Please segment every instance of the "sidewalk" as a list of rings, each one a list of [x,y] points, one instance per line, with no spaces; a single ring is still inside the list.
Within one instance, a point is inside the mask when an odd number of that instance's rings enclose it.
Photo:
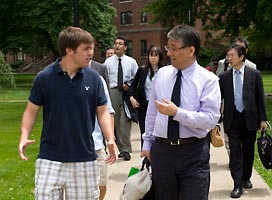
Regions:
[[[210,162],[211,170],[211,180],[209,198],[211,200],[223,200],[230,199],[230,193],[233,188],[233,183],[228,166],[228,156],[226,151],[224,147],[219,148],[215,148],[211,146],[211,158]],[[127,178],[128,173],[131,167],[139,165],[140,159],[140,136],[139,129],[137,124],[133,123],[132,128],[132,132],[131,139],[133,148],[133,152],[131,155],[131,161],[125,161],[121,158],[108,168],[110,173],[106,196],[105,200],[118,200],[121,191],[124,183]],[[244,194],[238,199],[245,200],[272,200],[272,191],[254,169],[251,181],[252,181],[253,185],[253,189],[248,190],[244,190]]]

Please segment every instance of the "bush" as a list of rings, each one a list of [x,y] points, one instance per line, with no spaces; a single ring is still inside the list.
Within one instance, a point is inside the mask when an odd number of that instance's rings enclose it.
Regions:
[[[15,79],[13,73],[12,75],[12,70],[9,64],[7,64],[3,58],[0,58],[0,81],[1,85],[7,85],[12,87],[16,87]]]
[[[16,61],[10,64],[11,68],[13,69],[17,69],[24,65],[25,63],[25,62],[21,60],[17,60],[19,61]]]

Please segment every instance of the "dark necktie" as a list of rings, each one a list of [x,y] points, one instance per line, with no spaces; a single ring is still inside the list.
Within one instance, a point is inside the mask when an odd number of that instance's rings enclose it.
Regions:
[[[167,135],[169,140],[173,142],[176,142],[179,137],[179,122],[173,120],[173,116],[169,116],[168,121],[168,130]],[[182,74],[180,69],[177,74],[175,85],[174,85],[171,98],[171,100],[178,108],[180,105],[180,94],[181,82],[181,78]]]
[[[118,85],[118,89],[122,91],[123,89],[123,71],[122,67],[121,58],[117,59],[119,60],[118,67],[118,78],[117,83]]]

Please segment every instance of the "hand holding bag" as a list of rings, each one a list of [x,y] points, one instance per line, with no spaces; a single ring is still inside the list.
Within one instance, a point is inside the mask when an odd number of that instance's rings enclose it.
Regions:
[[[221,129],[219,124],[217,124],[210,132],[211,140],[211,144],[215,147],[222,147],[224,144],[224,140],[220,133]]]
[[[266,169],[272,169],[272,140],[271,136],[267,134],[266,130],[262,130],[261,132],[261,136],[258,138],[257,139],[257,144],[259,157],[263,165]]]
[[[152,184],[151,177],[151,176],[148,169],[150,165],[149,161],[145,158],[142,163],[142,167],[141,170],[137,173],[131,176],[127,179],[125,183],[122,191],[120,196],[120,200],[138,200],[143,198],[150,189]]]

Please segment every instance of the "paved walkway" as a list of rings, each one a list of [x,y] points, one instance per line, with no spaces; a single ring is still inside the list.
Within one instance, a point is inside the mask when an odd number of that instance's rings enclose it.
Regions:
[[[226,151],[224,147],[218,148],[211,147],[211,181],[209,199],[212,200],[223,200],[230,199],[230,193],[233,188],[233,184],[228,167],[228,156]],[[118,200],[121,191],[125,180],[127,179],[128,172],[132,166],[137,166],[140,162],[140,135],[139,130],[137,124],[133,123],[132,130],[131,141],[132,139],[133,150],[132,157],[131,161],[125,161],[122,159],[120,159],[115,163],[109,167],[110,171],[108,189],[105,200]],[[253,189],[248,190],[244,190],[244,193],[240,199],[243,200],[272,200],[272,191],[254,169],[253,175],[251,180],[253,184]]]

